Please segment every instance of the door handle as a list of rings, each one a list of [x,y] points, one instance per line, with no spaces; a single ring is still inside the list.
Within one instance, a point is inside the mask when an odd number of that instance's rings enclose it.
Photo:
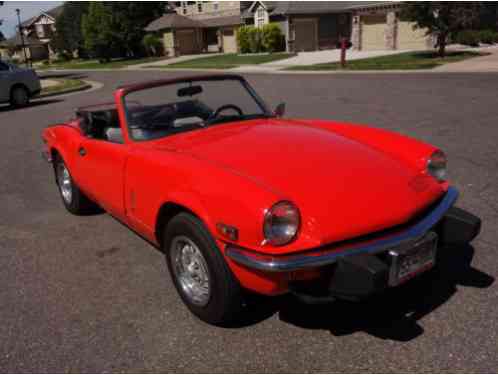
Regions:
[[[85,156],[87,153],[85,148],[84,147],[80,147],[78,151],[81,156]]]

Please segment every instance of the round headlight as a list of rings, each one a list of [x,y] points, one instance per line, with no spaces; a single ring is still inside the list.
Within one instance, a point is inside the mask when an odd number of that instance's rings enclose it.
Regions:
[[[300,213],[296,206],[290,202],[286,201],[275,203],[265,214],[263,230],[264,232],[265,241],[275,246],[279,246],[286,245],[294,239],[299,229],[300,223]]]
[[[445,153],[439,150],[434,152],[431,156],[428,161],[427,168],[428,173],[439,181],[441,182],[447,180],[447,159]]]

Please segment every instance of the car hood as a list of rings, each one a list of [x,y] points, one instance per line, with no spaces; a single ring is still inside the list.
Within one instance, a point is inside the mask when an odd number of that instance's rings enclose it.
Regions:
[[[294,121],[267,119],[220,125],[184,134],[160,141],[155,146],[189,154],[198,159],[213,163],[259,183],[281,199],[290,200],[298,206],[303,220],[301,234],[314,245],[319,245],[347,239],[381,230],[404,223],[437,199],[443,192],[442,187],[433,179],[389,154],[329,130]],[[227,186],[227,194],[237,194],[230,191]]]

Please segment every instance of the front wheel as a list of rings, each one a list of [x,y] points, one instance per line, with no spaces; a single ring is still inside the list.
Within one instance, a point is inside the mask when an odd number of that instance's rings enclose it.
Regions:
[[[229,268],[214,240],[201,221],[193,215],[186,213],[180,213],[169,222],[164,234],[163,247],[171,277],[178,292],[183,301],[192,313],[202,320],[212,325],[227,326],[236,322],[240,316],[243,303],[241,287]]]

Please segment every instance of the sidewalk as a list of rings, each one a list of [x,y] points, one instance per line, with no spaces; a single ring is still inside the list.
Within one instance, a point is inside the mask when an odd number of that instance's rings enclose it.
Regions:
[[[475,72],[498,72],[498,46],[494,46],[483,49],[475,49],[484,52],[491,53],[491,55],[473,58],[459,62],[450,63],[436,68],[431,71],[434,72],[452,72],[456,73]]]
[[[151,67],[153,68],[172,64],[195,59],[215,56],[223,54],[221,53],[211,53],[207,54],[206,53],[202,54],[190,55],[185,55],[177,57],[162,59],[158,61],[146,63],[130,65],[125,68],[127,70],[133,70]]]
[[[298,66],[303,65],[303,66],[327,63],[339,62],[341,58],[341,53],[340,49],[335,49],[333,50],[328,50],[308,52],[300,52],[295,56],[288,59],[276,61],[260,65],[269,68],[286,68],[292,66]],[[369,58],[374,57],[385,56],[407,52],[411,50],[385,50],[363,51],[358,51],[350,49],[346,51],[346,57],[348,61]]]

